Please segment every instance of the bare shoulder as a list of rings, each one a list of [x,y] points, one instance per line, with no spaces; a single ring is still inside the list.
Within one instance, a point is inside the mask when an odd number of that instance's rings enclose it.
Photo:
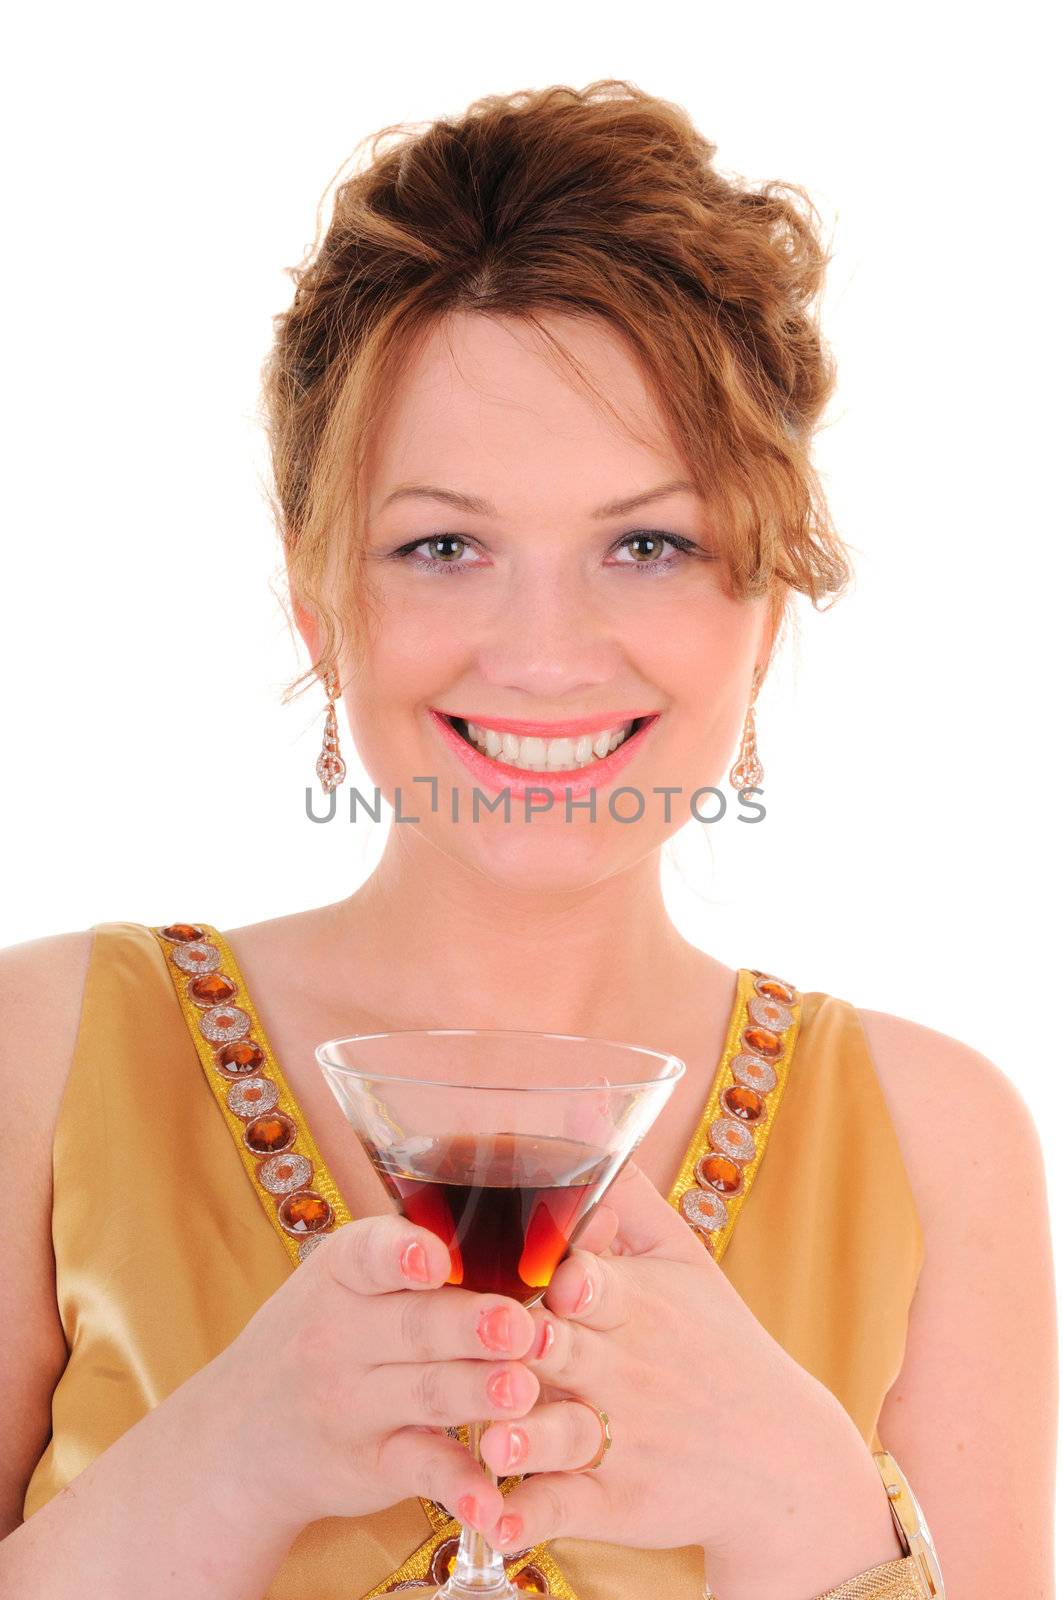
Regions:
[[[1035,1114],[1005,1071],[975,1048],[933,1029],[882,1012],[860,1010],[861,1020],[906,1167],[924,1236],[925,1258],[910,1308],[903,1364],[882,1404],[879,1435],[910,1479],[934,1536],[948,1591],[982,1600],[1004,1593],[1052,1595],[1053,1535],[1058,1371],[1054,1275],[1044,1156]],[[1014,1540],[1000,1537],[1005,1527],[1022,1530]]]
[[[43,937],[0,949],[0,1075],[8,1106],[14,1108],[17,1135],[39,1151],[45,1145],[50,1155],[52,1134],[75,1043],[89,961],[94,935],[89,929]]]
[[[6,1330],[0,1345],[0,1413],[4,1418],[0,1456],[0,1538],[18,1525],[28,1476],[49,1438],[51,1394],[66,1361],[66,1345],[57,1307],[51,1229],[53,1135],[75,1045],[94,933],[88,930],[43,937],[0,950],[0,1090],[9,1111],[4,1134],[12,1171],[19,1174],[19,1227],[0,1232],[0,1281],[5,1282]]]
[[[267,957],[287,956],[296,948],[304,960],[326,953],[337,934],[342,928],[342,906],[338,903],[297,911],[219,931],[236,952],[243,950]]]
[[[990,1162],[989,1140],[999,1150],[1000,1139],[1027,1152],[1040,1146],[1033,1114],[1016,1085],[998,1065],[969,1044],[919,1023],[879,1011],[857,1008],[869,1049],[901,1147],[920,1212],[946,1184],[952,1159],[970,1170],[978,1171]]]

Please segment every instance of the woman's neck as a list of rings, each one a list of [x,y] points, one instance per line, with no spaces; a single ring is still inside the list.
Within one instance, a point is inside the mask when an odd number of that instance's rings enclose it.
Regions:
[[[657,850],[624,869],[580,890],[513,889],[440,852],[422,838],[398,840],[394,828],[376,871],[353,895],[328,909],[329,964],[353,961],[360,993],[370,995],[392,1026],[465,1026],[576,1032],[602,1037],[629,1037],[642,1019],[659,1018],[671,995],[688,995],[696,973],[704,971],[706,956],[682,939],[667,913],[660,887]]]

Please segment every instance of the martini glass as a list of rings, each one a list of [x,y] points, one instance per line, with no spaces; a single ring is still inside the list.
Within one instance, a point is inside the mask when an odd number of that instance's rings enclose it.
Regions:
[[[642,1047],[577,1035],[494,1029],[424,1029],[360,1035],[326,1041],[314,1051],[320,1068],[373,1166],[403,1215],[438,1235],[451,1254],[450,1284],[511,1297],[527,1307],[541,1300],[557,1266],[663,1108],[686,1068],[676,1056]],[[522,1600],[528,1586],[517,1588],[507,1576],[503,1557],[475,1530],[464,1525],[450,1572],[437,1571],[407,1591],[427,1600]],[[480,1435],[488,1424],[472,1419],[468,1426],[469,1448],[492,1485],[498,1480],[479,1454]],[[516,1564],[521,1551],[505,1558]]]

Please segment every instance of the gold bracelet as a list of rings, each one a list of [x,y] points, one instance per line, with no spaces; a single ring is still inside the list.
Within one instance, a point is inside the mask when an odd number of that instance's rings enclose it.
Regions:
[[[924,1600],[925,1594],[914,1558],[910,1555],[879,1564],[849,1579],[822,1595],[816,1600]]]
[[[819,1596],[815,1600],[923,1600],[925,1595],[913,1557],[907,1556],[893,1559],[870,1568]],[[703,1600],[718,1600],[707,1584],[703,1592]]]
[[[923,1600],[945,1600],[944,1584],[936,1549],[921,1508],[906,1477],[890,1451],[883,1450],[872,1454],[888,1497],[895,1525],[909,1560],[913,1563],[916,1570]]]

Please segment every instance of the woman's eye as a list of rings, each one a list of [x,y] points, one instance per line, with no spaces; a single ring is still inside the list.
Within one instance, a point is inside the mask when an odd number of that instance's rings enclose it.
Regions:
[[[633,559],[617,561],[616,565],[628,565],[656,569],[669,568],[679,564],[685,554],[695,551],[697,547],[692,541],[678,535],[654,531],[640,531],[625,537],[616,548],[630,551]],[[670,546],[674,554],[665,558],[662,551]]]
[[[416,566],[439,572],[461,571],[476,563],[457,559],[453,546],[459,547],[458,557],[463,549],[472,551],[472,546],[461,535],[441,534],[408,543],[394,552],[394,558],[411,562]],[[425,557],[416,553],[425,548],[429,552]]]

